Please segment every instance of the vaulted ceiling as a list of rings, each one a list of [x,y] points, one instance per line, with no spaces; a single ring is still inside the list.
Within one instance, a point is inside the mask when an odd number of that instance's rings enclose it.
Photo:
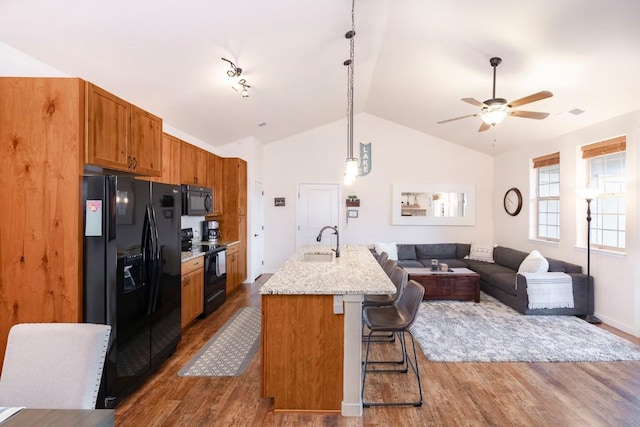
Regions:
[[[491,155],[558,136],[640,108],[640,3],[636,0],[540,0],[534,1],[492,0],[355,0],[355,113],[364,112]],[[349,43],[344,35],[351,27],[351,0],[109,0],[0,0],[0,41],[71,76],[82,77],[162,117],[166,123],[215,146],[252,136],[265,144],[346,117],[347,70],[342,64],[349,56]],[[473,97],[481,102],[492,97],[492,69],[488,60],[495,55],[504,60],[497,70],[496,95],[510,101],[545,89],[555,96],[518,108],[551,113],[544,121],[510,117],[486,132],[478,132],[480,117],[470,117],[440,125],[436,121],[478,113],[478,108],[460,100]],[[248,99],[231,89],[224,56],[243,69],[242,75],[250,86]],[[570,113],[574,109],[584,110],[580,115]]]

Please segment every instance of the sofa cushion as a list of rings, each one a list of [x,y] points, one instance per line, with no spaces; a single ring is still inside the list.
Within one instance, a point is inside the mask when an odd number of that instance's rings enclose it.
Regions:
[[[389,258],[393,260],[398,260],[398,256],[397,247],[395,242],[389,243],[376,242],[374,245],[375,250],[379,256],[382,252],[386,252]]]
[[[490,278],[490,282],[492,286],[498,288],[511,295],[515,296],[517,295],[516,286],[516,272],[499,272],[491,275]]]
[[[461,259],[465,258],[469,254],[470,250],[470,244],[466,244],[456,243],[456,258]]]
[[[469,268],[474,271],[480,274],[482,280],[491,283],[492,276],[497,273],[511,273],[515,277],[516,272],[516,271],[504,266],[495,263],[479,262],[469,263]],[[514,279],[515,284],[515,278]]]
[[[415,244],[416,255],[418,260],[429,260],[433,258],[438,259],[443,259],[447,258],[452,259],[456,258],[456,243],[440,243],[436,244]]]
[[[515,272],[516,272],[523,261],[527,257],[528,253],[509,248],[499,246],[494,249],[493,255],[496,263],[509,268]]]
[[[493,263],[494,259],[493,252],[494,252],[495,244],[491,243],[477,243],[472,242],[470,246],[470,250],[469,254],[466,258],[473,260],[479,261],[483,261]]]
[[[537,250],[533,250],[527,256],[520,265],[518,269],[518,273],[540,273],[547,272],[549,267],[549,263],[545,257],[540,254]]]
[[[398,260],[417,260],[416,253],[415,244],[398,244],[397,246],[398,256]]]

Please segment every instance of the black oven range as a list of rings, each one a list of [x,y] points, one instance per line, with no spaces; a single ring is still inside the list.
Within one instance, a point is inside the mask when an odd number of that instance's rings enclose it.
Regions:
[[[226,300],[226,252],[227,246],[223,244],[216,244],[204,241],[197,243],[192,242],[193,233],[191,228],[181,230],[182,242],[182,251],[200,252],[204,252],[204,301],[203,312],[198,318],[204,318],[221,306]]]

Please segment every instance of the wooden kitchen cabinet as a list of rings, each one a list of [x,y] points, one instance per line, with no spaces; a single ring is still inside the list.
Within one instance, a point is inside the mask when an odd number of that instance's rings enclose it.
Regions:
[[[223,205],[225,184],[224,179],[224,165],[223,158],[214,154],[210,153],[208,155],[207,182],[207,187],[213,188],[213,198],[214,200],[212,212],[209,216],[219,216],[223,214],[224,210]]]
[[[247,277],[247,233],[246,216],[240,214],[238,217],[239,240],[238,249],[238,280],[241,285]]]
[[[246,216],[247,210],[247,162],[239,158],[223,158],[224,172],[224,183],[225,187],[224,198],[224,213],[220,219],[220,223],[223,239],[226,241],[237,241],[237,262],[238,262],[235,280],[238,286],[246,279],[247,273],[247,220]]]
[[[247,211],[247,162],[239,158],[224,158],[224,182],[227,190],[225,195],[224,206],[224,213],[231,215],[246,215]]]
[[[15,324],[30,322],[82,322],[82,315],[82,208],[82,179],[85,144],[85,82],[77,78],[46,78],[0,77],[0,137],[3,149],[0,158],[0,182],[4,191],[5,209],[0,209],[0,367],[3,361],[9,329]]]
[[[204,302],[204,257],[196,257],[198,258],[183,262],[181,266],[182,281],[181,282],[181,325],[183,329],[187,325],[203,312]]]
[[[261,386],[262,397],[273,398],[274,410],[307,412],[313,411],[340,412],[343,398],[344,354],[344,315],[334,315],[334,295],[262,295],[261,364],[262,371]]]
[[[166,183],[169,184],[180,185],[181,181],[180,177],[181,163],[180,159],[181,151],[181,140],[165,133],[163,134],[162,153],[162,167],[160,176],[158,177],[149,178],[150,181]]]
[[[239,244],[235,244],[233,245],[229,245],[227,249],[227,294],[229,294],[239,287],[241,285],[239,264],[240,260],[239,253]]]
[[[181,152],[181,184],[207,186],[207,180],[208,152],[186,142],[182,141]]]
[[[100,166],[109,169],[124,171],[147,176],[160,176],[162,159],[162,119],[92,84],[87,82],[86,86],[87,112],[87,134],[85,160],[86,163]]]

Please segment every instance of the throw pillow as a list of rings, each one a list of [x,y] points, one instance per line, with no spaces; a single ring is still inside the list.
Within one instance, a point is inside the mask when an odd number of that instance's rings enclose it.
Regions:
[[[518,273],[540,273],[547,272],[549,268],[549,263],[537,250],[533,250],[523,261],[519,266]]]
[[[468,259],[493,263],[495,262],[493,258],[493,250],[496,245],[493,243],[473,243],[472,241],[469,254],[464,258]]]
[[[395,242],[391,243],[381,243],[379,242],[374,244],[375,250],[378,255],[385,251],[388,255],[389,259],[398,261],[398,256],[397,247]]]

